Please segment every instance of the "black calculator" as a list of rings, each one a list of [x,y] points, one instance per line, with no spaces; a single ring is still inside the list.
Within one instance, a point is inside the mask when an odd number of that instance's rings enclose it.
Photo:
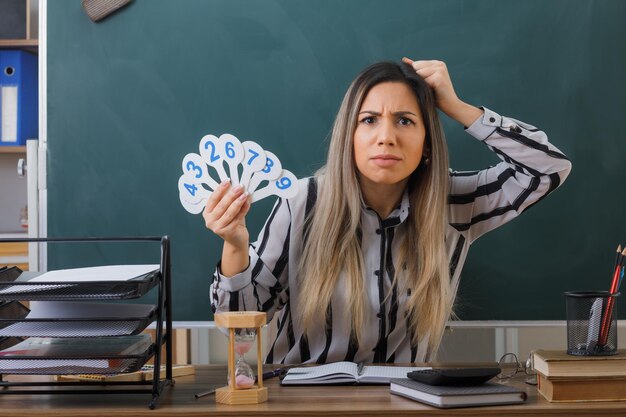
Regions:
[[[468,386],[479,385],[489,380],[501,372],[500,367],[479,367],[475,368],[437,368],[425,370],[418,370],[407,373],[407,378],[430,385],[443,386]]]

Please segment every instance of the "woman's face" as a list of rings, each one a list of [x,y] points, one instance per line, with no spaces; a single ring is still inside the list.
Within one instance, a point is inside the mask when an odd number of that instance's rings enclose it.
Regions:
[[[356,165],[359,172],[359,179],[362,185],[386,185],[397,184],[406,180],[418,166],[421,160],[424,146],[426,132],[417,100],[414,94],[406,84],[399,82],[384,82],[373,87],[368,93],[359,112],[357,126],[354,135],[354,152]]]

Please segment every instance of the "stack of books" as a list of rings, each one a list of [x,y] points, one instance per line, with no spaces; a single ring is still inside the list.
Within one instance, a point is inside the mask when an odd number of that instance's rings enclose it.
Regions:
[[[537,350],[534,354],[534,366],[538,374],[538,390],[548,401],[555,402],[601,401],[621,401],[626,400],[626,350],[619,350],[617,355],[607,356],[578,356],[568,355],[565,351]]]

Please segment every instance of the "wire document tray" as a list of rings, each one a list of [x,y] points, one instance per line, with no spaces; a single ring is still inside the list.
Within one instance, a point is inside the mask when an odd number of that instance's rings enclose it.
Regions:
[[[113,281],[101,281],[76,283],[60,282],[30,282],[40,274],[23,272],[16,267],[0,272],[0,297],[4,300],[82,300],[88,299],[109,300],[131,299],[141,297],[156,285],[161,277],[160,271],[155,271],[125,282]],[[11,277],[18,278],[11,281]],[[5,280],[5,275],[10,280]]]
[[[18,238],[0,239],[0,244],[7,242],[78,243],[83,244],[107,242],[134,242],[145,245],[159,243],[159,265],[121,265],[84,268],[105,272],[103,279],[91,277],[83,282],[62,275],[82,272],[82,268],[54,271],[44,274],[22,271],[16,267],[0,268],[0,389],[0,394],[64,394],[95,393],[100,394],[151,393],[150,408],[154,409],[164,388],[173,384],[172,369],[171,267],[169,237],[63,238]],[[156,370],[153,379],[145,381],[82,382],[51,381],[45,376],[45,381],[19,382],[4,379],[4,375],[60,375],[128,373],[138,371],[150,359],[154,360],[155,370],[165,365],[164,379]],[[156,304],[126,304],[114,301],[144,297],[154,287],[158,293]],[[111,278],[106,273],[118,267],[127,272],[142,270],[141,274]],[[153,340],[149,335],[140,333],[151,323],[156,323],[156,334]],[[47,277],[61,277],[48,281]]]
[[[59,338],[80,337],[122,336],[139,334],[151,323],[157,319],[157,306],[138,304],[71,302],[30,302],[30,309],[17,301],[12,301],[0,306],[0,337],[55,337]],[[113,317],[112,311],[117,312]]]

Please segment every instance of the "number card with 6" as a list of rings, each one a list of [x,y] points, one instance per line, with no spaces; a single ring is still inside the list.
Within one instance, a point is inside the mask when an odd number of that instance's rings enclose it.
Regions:
[[[231,184],[234,186],[239,185],[239,175],[238,168],[244,157],[244,150],[240,141],[234,136],[230,134],[224,134],[219,137],[223,147],[223,153],[224,159],[229,167]]]

